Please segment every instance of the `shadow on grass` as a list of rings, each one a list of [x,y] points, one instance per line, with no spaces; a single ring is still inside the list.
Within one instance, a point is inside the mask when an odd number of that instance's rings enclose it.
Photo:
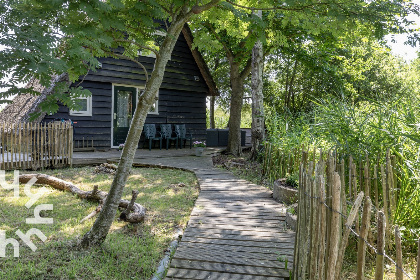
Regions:
[[[115,220],[107,239],[101,247],[88,250],[80,250],[77,246],[77,241],[92,227],[95,217],[80,225],[81,220],[96,208],[98,204],[79,199],[72,194],[48,188],[48,193],[29,209],[24,206],[29,199],[25,196],[21,185],[20,198],[13,198],[13,192],[0,189],[0,230],[6,231],[6,237],[18,240],[20,244],[20,258],[14,258],[12,245],[7,245],[6,256],[0,263],[0,279],[148,279],[152,276],[159,261],[172,238],[175,227],[185,226],[198,193],[194,174],[172,170],[134,169],[125,188],[123,198],[130,199],[132,188],[140,191],[137,202],[146,206],[148,210],[145,222],[137,227]],[[70,181],[82,189],[91,190],[95,184],[99,185],[101,190],[108,191],[112,181],[112,176],[107,174],[94,174],[91,167],[59,170],[46,170],[44,173]],[[54,208],[50,211],[42,211],[40,216],[54,219],[53,225],[26,225],[26,218],[34,217],[33,209],[39,204],[52,204]],[[33,234],[31,239],[38,248],[34,253],[25,245],[15,233],[18,229],[25,233],[31,228],[37,228],[47,236],[45,243]],[[170,185],[184,182],[185,186],[175,191]],[[13,174],[8,174],[10,181]]]

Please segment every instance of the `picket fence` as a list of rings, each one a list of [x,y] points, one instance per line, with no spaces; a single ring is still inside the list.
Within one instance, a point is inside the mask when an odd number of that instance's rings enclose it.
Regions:
[[[293,266],[293,279],[341,279],[342,265],[350,234],[357,238],[357,273],[356,280],[364,279],[364,274],[367,249],[376,256],[375,271],[375,279],[383,279],[385,259],[395,268],[395,279],[402,280],[404,276],[408,279],[420,279],[420,245],[418,252],[416,278],[404,271],[401,244],[401,236],[398,226],[392,226],[393,218],[393,211],[395,210],[399,186],[396,165],[397,161],[388,151],[381,165],[378,157],[372,169],[368,156],[364,161],[359,161],[356,169],[356,162],[351,156],[347,157],[347,163],[335,152],[331,151],[325,154],[320,150],[306,151],[284,151],[277,149],[272,145],[266,144],[265,148],[266,152],[263,164],[265,175],[273,179],[284,177],[288,174],[299,172],[297,227],[294,259]],[[396,248],[392,258],[386,253],[389,248]]]
[[[50,123],[36,123],[0,124],[0,169],[5,170],[30,169],[34,170],[52,167],[57,167],[72,166],[73,150],[73,128],[70,122],[52,122]]]

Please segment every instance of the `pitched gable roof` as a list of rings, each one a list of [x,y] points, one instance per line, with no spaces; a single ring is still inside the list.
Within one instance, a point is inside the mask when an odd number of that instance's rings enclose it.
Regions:
[[[182,33],[184,36],[191,51],[195,61],[197,64],[199,68],[200,72],[209,88],[209,91],[210,95],[214,96],[218,96],[219,94],[217,87],[213,79],[209,69],[201,54],[198,50],[197,48],[192,49],[193,39],[193,35],[191,31],[191,30],[187,24],[185,24],[184,29],[183,27]]]
[[[52,86],[49,88],[45,88],[39,84],[39,80],[33,79],[27,84],[25,88],[33,87],[34,91],[39,92],[39,95],[26,94],[22,94],[15,97],[12,103],[7,105],[0,113],[0,122],[13,123],[26,122],[30,119],[30,114],[39,111],[38,105],[45,100],[47,96],[53,92],[56,84],[65,81],[70,87],[70,83],[68,80],[68,75],[65,73],[52,79]],[[209,69],[200,52],[196,49],[192,49],[193,36],[190,29],[187,24],[183,27],[182,33],[191,51],[195,61],[209,89],[209,95],[218,96],[219,94],[217,87],[210,73]],[[46,113],[41,113],[41,115],[32,122],[40,122],[44,117]]]

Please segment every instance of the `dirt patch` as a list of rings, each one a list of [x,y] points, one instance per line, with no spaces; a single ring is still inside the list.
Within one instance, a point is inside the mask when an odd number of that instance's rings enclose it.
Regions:
[[[236,175],[257,184],[264,184],[265,182],[264,178],[262,174],[262,164],[257,161],[253,161],[249,160],[250,152],[244,152],[243,157],[234,157],[231,155],[223,155],[223,154],[212,157],[214,167],[217,167],[226,169],[232,172]]]

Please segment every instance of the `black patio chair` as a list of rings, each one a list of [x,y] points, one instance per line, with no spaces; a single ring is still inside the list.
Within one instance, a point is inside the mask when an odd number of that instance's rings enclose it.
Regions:
[[[176,145],[176,150],[178,147],[178,139],[177,135],[173,136],[174,134],[172,130],[172,125],[170,124],[160,124],[160,127],[162,138],[166,140],[166,150],[168,150],[170,143],[171,140],[176,141],[175,143]]]
[[[145,138],[149,140],[149,151],[151,150],[152,142],[155,141],[159,141],[159,146],[161,151],[162,147],[162,138],[161,133],[156,131],[156,127],[155,124],[145,124],[144,126],[144,130]]]
[[[184,149],[187,140],[190,140],[190,150],[192,147],[192,135],[191,133],[187,133],[186,130],[185,124],[180,124],[182,125],[175,125],[175,132],[177,136],[180,141],[180,148],[182,148],[182,144],[184,143]]]

